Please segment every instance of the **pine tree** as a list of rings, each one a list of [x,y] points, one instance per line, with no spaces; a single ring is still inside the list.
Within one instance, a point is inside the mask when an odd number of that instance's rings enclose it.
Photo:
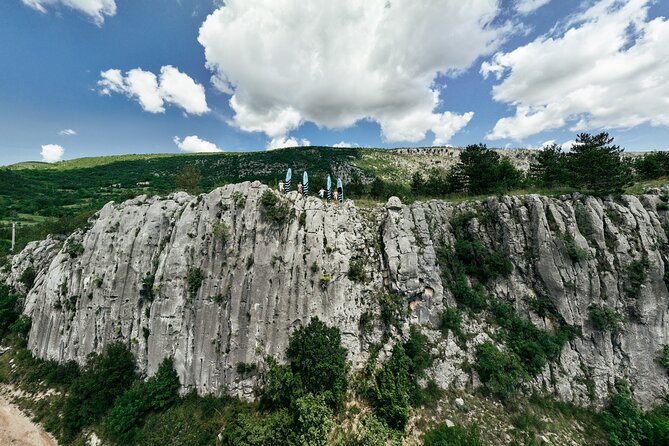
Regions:
[[[632,179],[630,166],[622,158],[623,149],[616,145],[611,145],[613,139],[605,131],[595,136],[585,133],[579,134],[568,158],[568,165],[571,172],[571,185],[578,188],[583,188],[597,195],[605,195],[622,193],[625,187],[631,184]]]

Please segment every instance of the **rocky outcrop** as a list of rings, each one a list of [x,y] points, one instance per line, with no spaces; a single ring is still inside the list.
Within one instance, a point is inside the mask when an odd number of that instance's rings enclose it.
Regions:
[[[616,202],[577,195],[553,198],[530,195],[456,204],[434,201],[404,205],[394,198],[383,207],[359,210],[352,202],[328,207],[318,199],[287,195],[287,222],[274,223],[259,200],[268,189],[258,182],[225,186],[196,198],[180,192],[165,199],[142,196],[121,204],[108,203],[96,216],[89,230],[71,235],[57,250],[53,240],[31,245],[13,260],[9,281],[14,283],[28,263],[40,266],[36,283],[28,295],[24,312],[33,318],[28,347],[40,357],[83,362],[88,354],[117,339],[129,343],[142,369],[152,375],[165,355],[172,355],[184,387],[214,393],[225,389],[250,397],[255,380],[237,375],[238,363],[262,364],[267,355],[282,357],[293,329],[316,316],[339,328],[354,369],[368,361],[370,345],[382,341],[382,323],[376,319],[374,331],[360,325],[362,314],[379,314],[379,296],[392,291],[401,297],[409,313],[393,336],[407,335],[409,324],[417,324],[430,336],[436,361],[429,373],[443,386],[478,386],[476,375],[461,364],[474,361],[475,345],[492,338],[496,328],[484,315],[465,317],[466,344],[437,330],[440,312],[456,303],[437,263],[439,248],[454,244],[452,216],[472,212],[467,230],[491,249],[504,253],[514,265],[512,274],[489,283],[488,292],[511,303],[518,312],[541,328],[554,331],[557,318],[538,315],[532,302],[537,299],[551,303],[560,322],[581,328],[581,336],[566,344],[558,360],[548,366],[530,385],[579,404],[600,403],[617,378],[629,379],[638,400],[649,406],[669,390],[667,372],[653,360],[669,339],[669,324],[666,320],[669,295],[664,279],[668,248],[664,225],[669,223],[659,191],[645,196],[625,196]],[[623,322],[620,331],[603,331],[594,326],[591,313],[593,303],[621,314]],[[347,275],[354,259],[364,261],[366,280],[351,280]]]

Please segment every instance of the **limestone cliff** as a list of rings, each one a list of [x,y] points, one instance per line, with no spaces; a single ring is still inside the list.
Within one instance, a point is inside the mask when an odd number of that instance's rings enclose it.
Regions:
[[[638,400],[648,406],[669,391],[668,373],[653,360],[669,339],[668,292],[664,279],[669,250],[664,227],[669,221],[659,190],[644,196],[625,196],[616,201],[575,195],[557,199],[531,195],[457,204],[433,201],[404,205],[392,198],[384,208],[358,209],[352,202],[326,207],[319,199],[288,194],[288,222],[277,223],[267,216],[259,197],[268,189],[258,182],[225,186],[196,198],[180,192],[165,199],[142,196],[121,204],[109,203],[92,219],[90,227],[61,242],[53,239],[32,244],[14,258],[7,280],[16,284],[23,270],[32,265],[39,275],[26,300],[24,313],[33,318],[28,347],[39,357],[83,362],[88,354],[117,339],[128,342],[142,368],[152,375],[165,355],[172,355],[184,386],[204,392],[219,392],[222,387],[239,394],[252,395],[254,378],[239,377],[235,366],[241,362],[261,364],[267,355],[283,356],[292,329],[316,316],[339,328],[355,370],[369,358],[369,344],[381,341],[382,326],[377,319],[374,330],[363,329],[360,320],[364,313],[379,314],[379,294],[397,291],[409,312],[395,336],[407,335],[409,324],[419,324],[433,342],[436,362],[429,373],[443,386],[477,386],[477,376],[461,364],[473,360],[476,345],[490,338],[496,329],[483,315],[465,318],[466,345],[449,335],[445,337],[436,329],[441,311],[455,303],[448,283],[443,283],[437,260],[437,249],[454,243],[452,216],[472,211],[476,216],[467,222],[467,230],[490,248],[505,254],[515,266],[510,276],[497,279],[487,287],[490,293],[513,304],[518,312],[546,331],[555,328],[554,318],[542,317],[531,309],[533,299],[549,300],[562,321],[582,330],[531,385],[580,404],[600,403],[617,377],[629,379]],[[622,331],[604,332],[593,326],[590,305],[602,305],[623,315]],[[348,276],[351,259],[364,259],[366,281],[352,281]]]

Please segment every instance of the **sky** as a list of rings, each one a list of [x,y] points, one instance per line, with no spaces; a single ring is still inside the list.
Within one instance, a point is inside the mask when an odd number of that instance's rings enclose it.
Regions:
[[[0,5],[0,166],[27,160],[53,162],[80,157],[140,153],[172,153],[253,151],[307,145],[376,147],[459,146],[484,142],[490,147],[539,147],[554,142],[568,148],[578,133],[608,131],[625,150],[668,150],[669,140],[669,0],[359,0],[35,0],[1,0]]]

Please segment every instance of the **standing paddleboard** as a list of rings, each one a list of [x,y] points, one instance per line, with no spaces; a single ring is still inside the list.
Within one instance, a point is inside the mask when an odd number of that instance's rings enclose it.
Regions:
[[[290,167],[287,171],[286,175],[285,186],[285,192],[286,194],[290,192],[291,188],[292,170]]]
[[[332,185],[332,183],[330,175],[328,175],[327,178],[327,202],[330,203],[332,195],[332,189],[331,191]]]
[[[303,192],[305,197],[308,197],[309,195],[309,184],[308,175],[306,171],[303,174]]]
[[[337,181],[337,186],[339,202],[342,203],[343,203],[344,199],[343,184],[341,178],[338,178]]]

